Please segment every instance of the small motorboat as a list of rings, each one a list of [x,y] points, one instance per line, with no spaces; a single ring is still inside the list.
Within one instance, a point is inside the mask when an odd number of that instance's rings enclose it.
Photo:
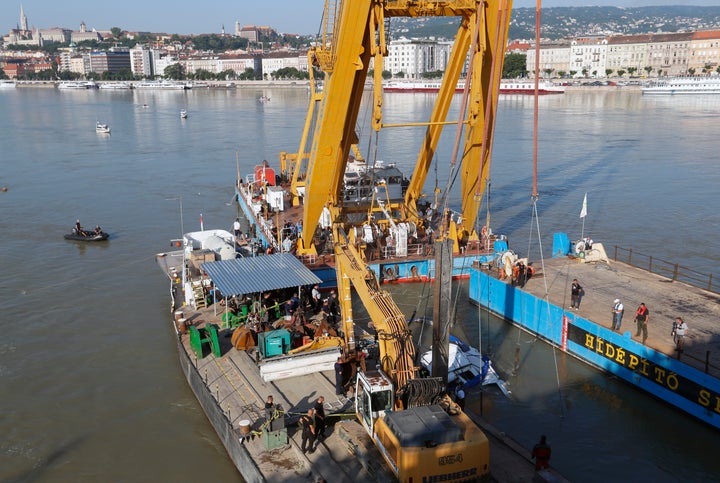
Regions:
[[[108,124],[100,123],[101,122],[96,122],[96,132],[99,133],[105,133],[109,134],[111,132],[109,127]]]
[[[259,99],[259,100],[261,103],[265,103],[270,101],[270,97],[265,95],[262,95]]]
[[[103,231],[97,233],[94,231],[84,231],[81,233],[77,233],[75,232],[63,235],[66,240],[84,241],[88,242],[93,241],[103,241],[109,239],[109,234]]]
[[[180,118],[183,119],[187,119],[188,115],[187,111],[185,109],[181,109],[180,112]]]

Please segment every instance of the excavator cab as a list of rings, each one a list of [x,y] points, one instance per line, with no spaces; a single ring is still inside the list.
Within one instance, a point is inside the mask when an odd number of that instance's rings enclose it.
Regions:
[[[386,412],[394,410],[394,395],[395,391],[392,382],[382,371],[376,370],[365,372],[358,372],[358,376],[356,380],[356,413],[359,420],[366,429],[369,434],[373,434],[375,421],[384,416]]]

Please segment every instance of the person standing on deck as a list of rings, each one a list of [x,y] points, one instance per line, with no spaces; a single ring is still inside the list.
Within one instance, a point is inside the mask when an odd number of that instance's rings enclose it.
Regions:
[[[335,377],[335,385],[336,395],[341,395],[345,396],[346,394],[343,383],[343,376],[344,370],[341,357],[339,357],[334,365]]]
[[[236,219],[233,224],[233,227],[234,235],[238,241],[239,240],[242,234],[241,229],[239,218],[236,218]]]
[[[571,286],[571,307],[578,311],[580,303],[580,300],[583,288],[579,283],[577,279],[573,279]]]
[[[325,431],[326,423],[325,419],[324,402],[324,396],[321,395],[317,400],[314,406],[315,422],[316,436],[318,443],[322,442],[325,438]]]
[[[306,452],[313,453],[314,451],[314,446],[316,435],[314,409],[309,408],[307,414],[300,417],[299,424],[302,428],[302,432],[301,449],[304,455]]]
[[[535,469],[538,470],[545,469],[549,467],[549,462],[551,454],[551,446],[547,443],[545,435],[542,435],[539,442],[535,445],[532,451],[532,458],[535,459]]]
[[[684,339],[686,335],[688,329],[687,325],[681,317],[677,317],[675,323],[675,329],[676,351],[682,353],[684,349]]]
[[[624,313],[624,307],[620,300],[621,299],[615,299],[613,303],[614,303],[612,311],[613,319],[612,326],[612,330],[616,331],[620,330],[622,318]]]
[[[322,304],[320,291],[319,290],[319,285],[314,285],[311,294],[313,309],[314,313],[318,313],[320,309]]]
[[[461,382],[457,387],[455,395],[456,395],[456,402],[460,408],[460,409],[464,411],[465,405],[465,395],[464,386]]]
[[[634,319],[637,325],[636,337],[638,337],[642,334],[642,342],[644,345],[648,336],[648,331],[649,311],[645,304],[641,303],[636,312]]]

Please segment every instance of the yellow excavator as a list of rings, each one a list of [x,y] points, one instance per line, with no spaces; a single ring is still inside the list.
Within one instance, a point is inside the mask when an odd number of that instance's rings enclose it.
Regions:
[[[282,173],[290,180],[293,199],[303,196],[303,227],[299,253],[311,253],[313,238],[323,211],[331,213],[338,292],[342,311],[343,349],[347,360],[358,360],[351,301],[351,285],[357,290],[378,335],[379,368],[358,371],[356,386],[356,414],[400,482],[472,481],[489,472],[489,444],[484,434],[449,397],[442,377],[422,378],[416,361],[414,345],[406,319],[389,294],[381,289],[374,273],[369,269],[348,232],[352,229],[348,214],[358,207],[343,206],[342,181],[351,152],[358,159],[358,137],[355,128],[369,70],[373,63],[372,126],[377,131],[384,128],[382,113],[383,96],[382,87],[383,59],[388,53],[386,28],[391,17],[457,17],[459,24],[445,74],[417,156],[414,171],[403,201],[380,207],[399,221],[420,221],[416,208],[444,125],[458,124],[457,148],[464,228],[472,237],[479,204],[488,175],[494,119],[511,10],[511,0],[338,0],[326,0],[321,37],[308,55],[310,65],[325,73],[321,91],[311,82],[311,102],[298,154],[281,153]],[[445,120],[461,74],[466,74],[460,120],[453,123]],[[444,238],[452,239],[454,234],[439,230]]]

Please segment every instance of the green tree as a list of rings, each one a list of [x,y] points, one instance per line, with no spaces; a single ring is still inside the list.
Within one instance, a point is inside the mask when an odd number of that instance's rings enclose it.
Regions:
[[[651,66],[647,66],[643,68],[646,71],[646,75],[649,76],[649,75],[653,69]]]
[[[554,69],[550,68],[545,68],[547,69],[543,69],[543,71],[545,74],[546,78],[551,78],[551,76],[554,71]]]
[[[110,30],[112,34],[115,39],[119,39],[121,37],[122,33],[122,29],[118,27],[112,27]]]
[[[246,68],[245,71],[237,76],[239,80],[254,80],[256,75],[255,76],[255,72],[253,68]]]
[[[559,78],[565,78],[567,74],[568,73],[562,70],[557,72]]]
[[[9,78],[4,71],[5,70],[0,69],[0,79],[1,79],[5,80]]]
[[[582,72],[583,76],[587,78],[588,74],[588,70],[587,68],[583,68],[581,72]]]
[[[381,75],[384,80],[387,80],[392,78],[392,74],[391,72],[387,70],[383,70]]]
[[[578,72],[574,70],[570,70],[569,72],[569,76],[572,77],[574,77],[577,73]]]
[[[165,68],[163,74],[166,79],[181,80],[185,80],[185,70],[181,64],[176,63],[171,65],[170,65]]]
[[[612,75],[613,71],[613,69],[605,69],[605,71],[606,77],[610,77]]]
[[[505,56],[503,66],[503,78],[516,78],[527,77],[526,60],[527,58],[526,54],[510,53]]]
[[[422,74],[422,77],[428,79],[441,79],[443,76],[444,72],[442,70],[438,70],[436,71],[429,71]]]
[[[691,76],[695,74],[696,70],[697,69],[691,68],[690,67],[687,71],[690,76],[691,74]]]
[[[617,71],[618,77],[623,77],[626,72],[624,69],[618,69]]]
[[[634,75],[637,70],[637,68],[635,67],[628,67],[627,70],[630,75],[630,76],[634,76]]]

